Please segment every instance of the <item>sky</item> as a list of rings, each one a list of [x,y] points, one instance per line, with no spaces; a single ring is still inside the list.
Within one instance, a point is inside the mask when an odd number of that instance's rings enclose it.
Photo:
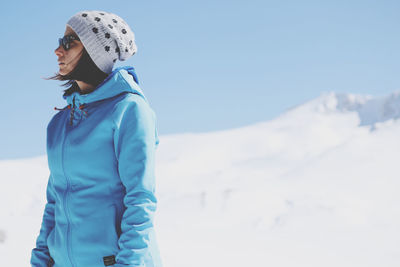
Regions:
[[[3,1],[0,5],[2,20],[7,26],[0,27],[2,44],[0,51],[1,94],[0,103],[1,122],[0,141],[0,159],[7,159],[38,156],[46,153],[46,126],[55,112],[54,107],[64,107],[66,103],[62,96],[61,82],[44,80],[57,71],[57,58],[54,52],[58,38],[63,36],[67,20],[77,12],[84,10],[102,10],[117,14],[130,25],[135,34],[138,53],[125,62],[118,62],[116,66],[132,65],[136,68],[141,87],[157,116],[157,127],[160,135],[183,133],[209,132],[240,127],[274,118],[289,108],[315,98],[328,91],[375,95],[385,95],[400,88],[400,29],[400,2],[385,0],[379,1],[365,0],[305,1],[286,0],[274,1],[260,0],[238,1],[234,0],[204,1],[81,1],[16,1]]]

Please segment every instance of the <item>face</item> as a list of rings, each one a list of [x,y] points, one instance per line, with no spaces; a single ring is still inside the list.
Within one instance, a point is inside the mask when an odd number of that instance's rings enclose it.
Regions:
[[[70,44],[70,48],[66,51],[61,44],[55,51],[56,56],[57,54],[58,60],[59,70],[59,74],[64,75],[68,74],[70,72],[74,69],[78,62],[81,56],[81,54],[84,48],[81,42],[77,40],[73,40]],[[65,31],[64,36],[69,35],[73,35],[77,36],[75,32],[68,26],[67,26]]]

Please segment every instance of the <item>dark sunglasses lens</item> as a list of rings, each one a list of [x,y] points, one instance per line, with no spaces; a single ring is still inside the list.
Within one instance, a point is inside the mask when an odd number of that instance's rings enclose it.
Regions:
[[[70,46],[70,42],[73,41],[69,38],[67,37],[69,36],[65,36],[62,38],[57,39],[59,40],[59,46],[63,46],[64,50],[67,50],[65,51],[69,50]]]

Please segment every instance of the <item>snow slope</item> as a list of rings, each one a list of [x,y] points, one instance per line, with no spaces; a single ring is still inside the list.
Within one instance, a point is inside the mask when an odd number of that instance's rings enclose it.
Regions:
[[[159,203],[155,223],[165,267],[262,266],[288,267],[371,266],[400,266],[400,233],[398,229],[400,225],[400,196],[397,192],[400,184],[396,170],[400,152],[400,123],[397,119],[400,115],[400,91],[384,97],[363,96],[330,92],[301,105],[294,107],[275,119],[241,128],[209,133],[160,136],[160,143],[157,155],[157,191]],[[39,230],[45,199],[45,186],[48,178],[47,159],[43,156],[38,158],[7,161],[0,161],[0,175],[2,179],[0,190],[0,253],[4,266],[28,266],[30,253]]]

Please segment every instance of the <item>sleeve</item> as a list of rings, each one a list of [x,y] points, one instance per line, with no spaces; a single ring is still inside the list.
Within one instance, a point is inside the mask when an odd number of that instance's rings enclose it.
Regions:
[[[49,251],[47,245],[47,238],[50,232],[53,230],[55,223],[54,213],[55,201],[54,189],[52,183],[51,174],[47,184],[46,193],[47,203],[46,203],[43,215],[42,220],[41,228],[38,236],[36,240],[36,247],[32,250],[31,254],[31,258],[30,262],[32,267],[44,267],[48,265],[52,260],[50,256]]]
[[[121,181],[127,191],[123,201],[126,208],[122,216],[121,225],[121,234],[118,242],[120,249],[116,257],[116,267],[129,266],[135,266],[145,267],[145,263],[151,262],[157,256],[152,254],[152,245],[153,219],[156,208],[157,200],[155,196],[155,177],[154,173],[155,151],[158,141],[155,124],[155,115],[151,108],[143,101],[138,100],[138,103],[132,102],[126,105],[120,113],[120,117],[116,123],[116,127],[114,133],[114,141],[115,151],[118,162],[118,169]]]

